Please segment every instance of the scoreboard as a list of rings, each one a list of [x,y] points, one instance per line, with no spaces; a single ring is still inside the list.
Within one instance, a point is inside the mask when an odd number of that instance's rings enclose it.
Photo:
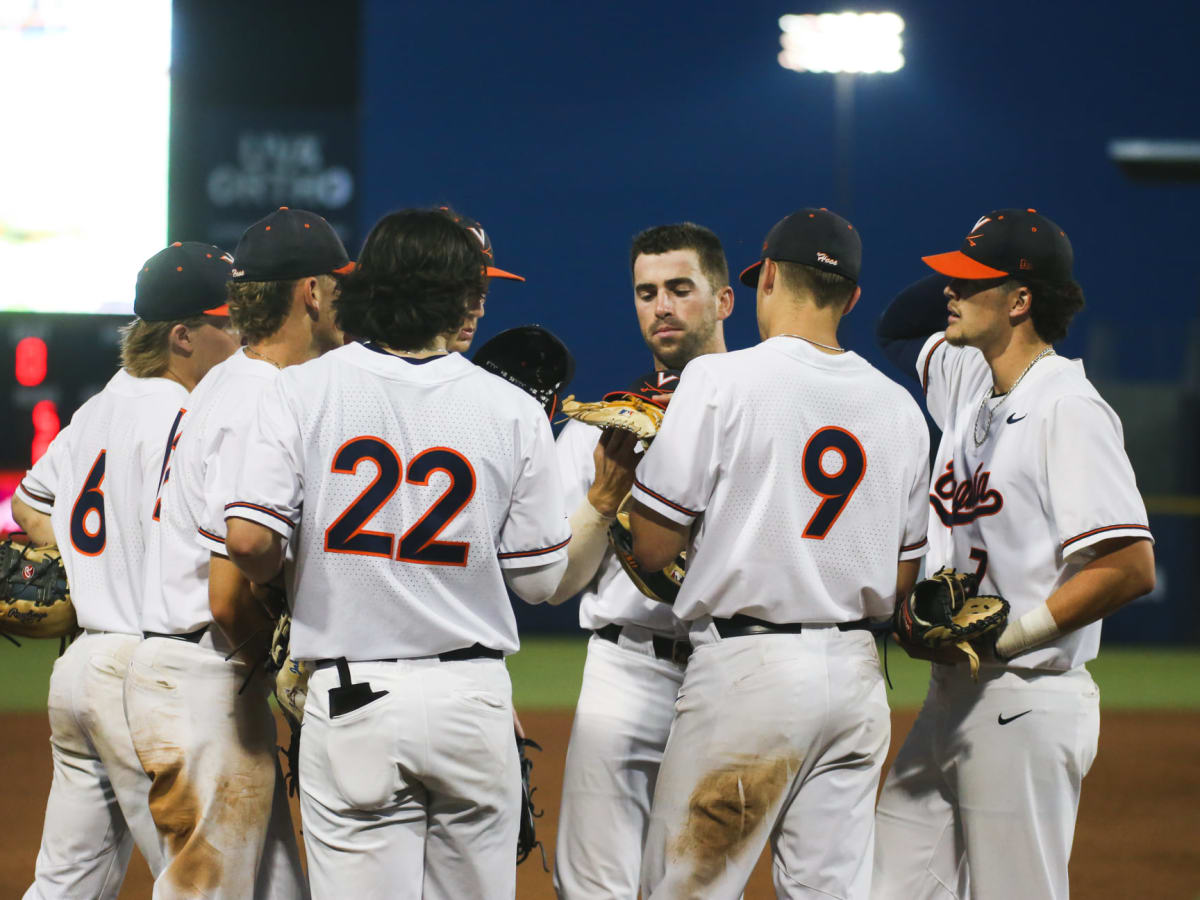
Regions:
[[[85,400],[102,389],[119,367],[119,327],[131,321],[131,316],[76,314],[0,313],[0,424],[0,517],[0,532],[12,530],[11,496],[24,473],[42,454],[51,441]]]

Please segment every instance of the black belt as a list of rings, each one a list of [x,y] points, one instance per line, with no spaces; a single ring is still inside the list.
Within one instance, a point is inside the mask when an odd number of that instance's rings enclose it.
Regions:
[[[491,659],[502,659],[504,655],[502,651],[489,648],[477,643],[468,647],[452,650],[437,654],[437,659],[444,662],[451,661],[463,661],[482,658]],[[339,659],[319,659],[314,664],[315,669],[322,669],[334,667],[338,664]],[[398,662],[401,658],[389,658],[391,659],[353,660],[351,662]],[[345,661],[343,657],[340,661]]]
[[[727,618],[714,618],[713,623],[718,634],[723,638],[768,634],[794,634],[801,633],[805,626],[801,623],[774,623],[740,614]],[[877,634],[890,632],[892,626],[890,620],[875,621],[866,618],[850,622],[837,623],[836,627],[841,631],[864,630]]]
[[[658,659],[671,662],[681,666],[686,665],[693,649],[689,641],[678,641],[656,634],[652,634],[652,642],[655,655]],[[618,643],[623,627],[613,622],[594,631],[597,636],[614,644]]]
[[[149,631],[143,631],[143,638],[164,638],[183,641],[195,644],[199,643],[207,631],[208,626],[204,626],[197,630],[189,633],[176,634],[170,633],[161,633]]]

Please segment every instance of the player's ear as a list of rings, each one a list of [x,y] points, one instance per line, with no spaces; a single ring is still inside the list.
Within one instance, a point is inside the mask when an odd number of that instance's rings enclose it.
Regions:
[[[856,286],[851,297],[843,310],[842,315],[845,316],[855,307],[861,296],[861,287]]]
[[[717,293],[717,320],[723,320],[729,317],[733,310],[735,297],[734,292],[731,286],[727,285]]]
[[[168,333],[168,348],[170,352],[179,354],[183,356],[190,356],[194,350],[194,344],[191,331],[185,323],[178,322],[173,325]]]
[[[1029,314],[1032,306],[1032,293],[1028,287],[1024,285],[1019,285],[1009,294],[1010,316],[1014,317],[1023,316]]]
[[[320,307],[321,303],[318,293],[320,284],[317,276],[311,276],[300,280],[298,287],[307,316],[315,321],[320,318]]]
[[[759,274],[759,286],[764,294],[768,294],[774,291],[776,278],[778,270],[776,263],[771,258],[764,258]]]

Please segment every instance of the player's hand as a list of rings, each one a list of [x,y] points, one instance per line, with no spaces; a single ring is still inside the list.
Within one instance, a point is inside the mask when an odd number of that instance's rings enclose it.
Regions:
[[[593,455],[596,473],[595,479],[587,494],[588,500],[596,511],[604,516],[614,517],[621,502],[631,490],[635,471],[639,460],[636,450],[639,439],[633,433],[609,427],[603,431]]]
[[[893,632],[891,636],[894,641],[901,646],[911,658],[924,660],[941,664],[954,665],[967,661],[968,657],[954,645],[948,645],[936,648],[928,648],[920,645],[905,643],[897,633]]]
[[[524,739],[526,736],[523,726],[514,707],[512,713],[514,731],[517,738]]]

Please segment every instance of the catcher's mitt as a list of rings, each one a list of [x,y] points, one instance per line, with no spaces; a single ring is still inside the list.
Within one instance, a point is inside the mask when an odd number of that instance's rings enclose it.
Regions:
[[[559,396],[573,377],[575,365],[574,358],[563,342],[548,330],[538,325],[527,325],[506,330],[486,342],[474,355],[473,362],[526,391],[541,403],[548,416],[552,418],[557,408]]]
[[[627,495],[618,509],[614,522],[610,525],[608,535],[610,545],[622,567],[633,583],[643,594],[651,599],[668,604],[674,604],[684,579],[686,568],[686,551],[681,552],[671,564],[659,571],[647,571],[637,562],[632,551],[632,534],[630,529],[629,512],[633,496]]]
[[[942,568],[929,578],[917,583],[910,595],[897,601],[893,618],[894,628],[902,644],[933,649],[950,645],[958,647],[968,658],[972,678],[978,679],[979,656],[970,642],[1002,627],[1007,619],[1010,604],[999,596],[989,595],[977,596],[978,578],[972,573],[958,572],[951,568]]]
[[[35,548],[6,539],[0,542],[0,630],[8,634],[32,638],[62,638],[72,636],[78,629],[76,614],[72,603],[65,569],[58,548],[51,546]]]
[[[290,657],[290,614],[286,611],[279,613],[265,667],[267,673],[274,675],[273,695],[290,729],[290,742],[284,753],[289,767],[285,777],[288,784],[289,795],[294,795],[298,787],[299,744],[309,679],[313,670],[313,663],[296,661]]]
[[[516,734],[515,738],[518,750],[522,785],[522,806],[520,816],[516,861],[518,865],[526,859],[535,847],[541,849],[543,869],[549,871],[546,863],[544,848],[541,842],[537,840],[535,820],[543,815],[543,812],[537,811],[532,800],[532,796],[536,789],[531,786],[531,777],[533,762],[524,751],[528,747],[541,751],[541,746],[533,741]]]
[[[615,428],[631,432],[645,442],[649,442],[657,433],[663,421],[664,411],[660,406],[648,400],[633,396],[624,396],[618,399],[586,403],[575,401],[573,394],[562,401],[562,412],[569,417],[602,428]]]

